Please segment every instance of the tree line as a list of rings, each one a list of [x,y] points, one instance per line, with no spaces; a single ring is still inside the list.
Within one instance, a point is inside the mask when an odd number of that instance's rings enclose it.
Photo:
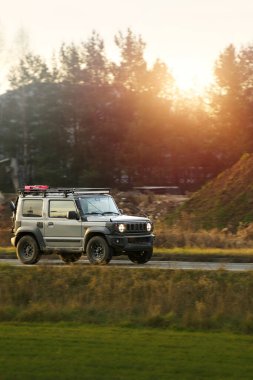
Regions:
[[[8,74],[10,89],[0,97],[0,157],[17,158],[21,183],[44,183],[54,186],[99,186],[126,187],[146,185],[177,185],[183,190],[195,189],[236,161],[245,152],[253,152],[253,44],[237,51],[232,44],[223,50],[214,65],[215,83],[202,98],[187,99],[180,96],[174,79],[167,65],[158,59],[151,68],[144,58],[145,44],[141,36],[137,36],[130,29],[123,33],[119,32],[114,39],[120,53],[120,60],[118,64],[109,60],[106,55],[103,39],[94,30],[88,40],[80,44],[63,44],[49,66],[43,58],[31,52],[26,53]],[[10,177],[4,173],[4,168],[0,167],[0,190],[11,189]]]

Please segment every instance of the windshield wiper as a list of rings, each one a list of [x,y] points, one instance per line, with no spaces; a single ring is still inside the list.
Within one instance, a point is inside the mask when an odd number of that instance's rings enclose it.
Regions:
[[[119,213],[118,212],[106,211],[101,214],[103,215],[110,214],[111,216],[111,214],[115,215],[119,215]]]
[[[100,212],[88,212],[83,215],[104,215]]]

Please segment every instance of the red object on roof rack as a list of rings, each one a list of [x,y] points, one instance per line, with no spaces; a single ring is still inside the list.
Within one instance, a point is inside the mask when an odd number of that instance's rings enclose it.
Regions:
[[[49,189],[49,186],[45,185],[25,185],[24,188],[25,191],[40,190],[45,190]]]

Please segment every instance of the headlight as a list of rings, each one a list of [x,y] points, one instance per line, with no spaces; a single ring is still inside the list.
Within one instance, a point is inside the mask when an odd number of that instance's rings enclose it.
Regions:
[[[118,225],[118,229],[120,233],[123,233],[125,230],[125,225],[121,223],[121,224]]]
[[[150,222],[148,222],[146,226],[148,232],[150,232],[152,230],[152,226]]]

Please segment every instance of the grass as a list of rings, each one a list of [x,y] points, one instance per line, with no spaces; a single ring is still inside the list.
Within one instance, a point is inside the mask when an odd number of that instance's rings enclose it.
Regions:
[[[1,247],[0,245],[0,254],[11,254],[15,253],[15,247],[9,246],[3,247],[3,246]]]
[[[177,255],[181,254],[194,255],[235,255],[242,256],[247,255],[253,255],[253,248],[229,248],[231,249],[225,248],[211,248],[189,247],[181,247],[167,248],[161,247],[163,248],[155,247],[154,250],[154,254],[172,254]]]
[[[59,379],[122,380],[127,379],[150,380],[157,379],[161,380],[174,379],[196,380],[201,379],[251,379],[253,370],[253,337],[251,336],[222,333],[190,332],[143,328],[127,328],[69,324],[11,324],[0,324],[0,358],[0,380]]]
[[[215,272],[189,271],[169,271],[154,269],[128,269],[112,267],[77,266],[60,266],[14,267],[6,265],[0,265],[0,321],[33,322],[62,322],[95,323],[99,325],[157,327],[175,329],[214,330],[253,333],[253,272],[241,272],[237,273],[220,271]]]
[[[253,262],[253,248],[217,248],[183,247],[166,248],[162,248],[154,247],[154,254],[153,258],[160,260],[173,260],[209,262],[217,262],[215,261],[224,262]]]
[[[154,254],[157,255],[182,255],[180,254],[187,255],[217,255],[226,256],[230,255],[245,256],[253,255],[253,248],[220,248],[210,247],[212,248],[204,247],[174,247],[170,248],[166,247],[154,247]],[[0,254],[16,254],[15,248],[11,246],[5,247],[0,247]]]
[[[200,229],[195,231],[191,222],[185,217],[181,224],[174,226],[169,226],[161,222],[156,224],[155,231],[156,238],[155,243],[157,247],[173,248],[177,247],[184,248],[199,248],[208,249],[212,248],[227,249],[243,249],[247,248],[252,249],[253,245],[253,223],[246,226],[243,225],[238,228],[236,232],[232,232],[227,228],[220,230],[216,228],[209,230]]]

